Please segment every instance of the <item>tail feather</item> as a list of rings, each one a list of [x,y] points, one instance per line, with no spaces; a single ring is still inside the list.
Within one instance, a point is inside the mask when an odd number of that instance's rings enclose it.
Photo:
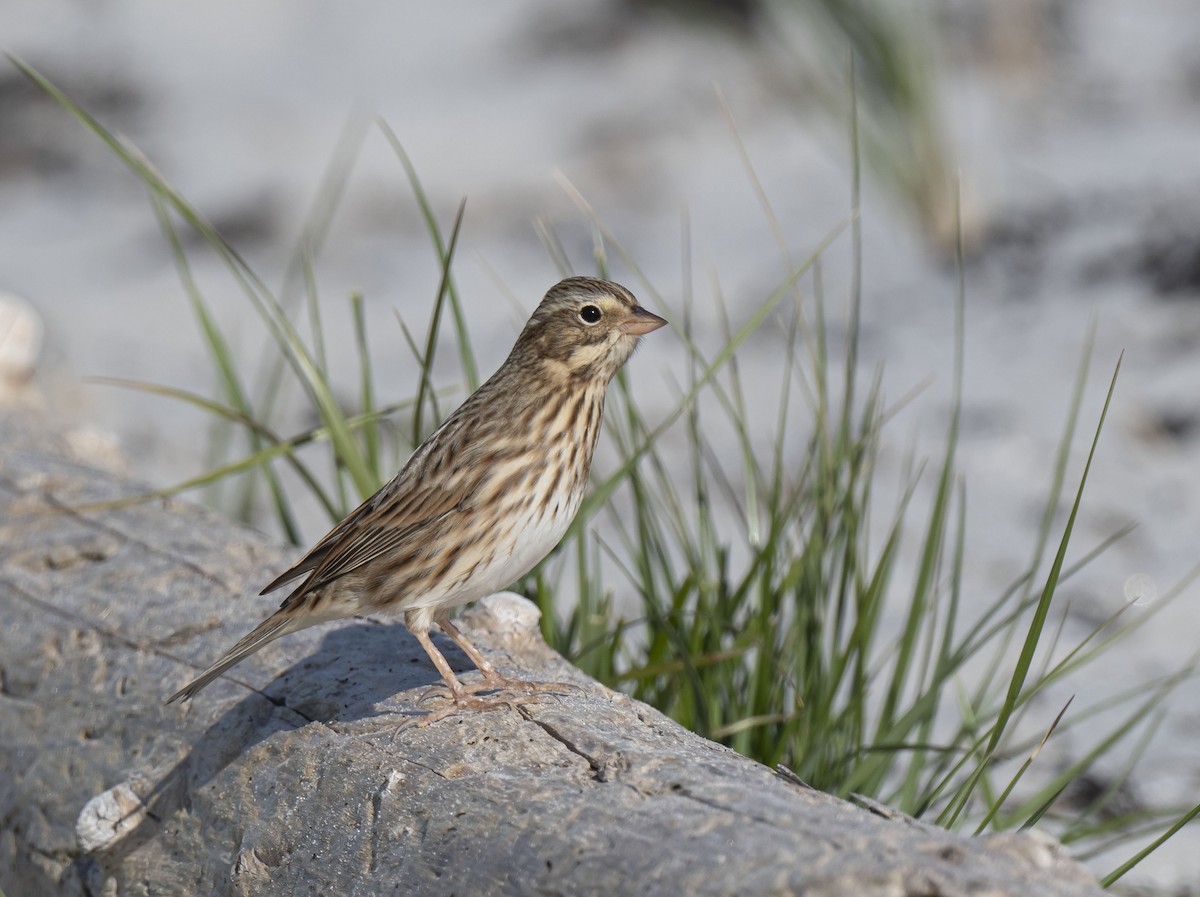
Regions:
[[[281,610],[260,624],[242,639],[193,681],[167,699],[166,704],[188,700],[230,668],[269,643],[280,637],[308,626],[311,621],[297,620],[295,616]]]

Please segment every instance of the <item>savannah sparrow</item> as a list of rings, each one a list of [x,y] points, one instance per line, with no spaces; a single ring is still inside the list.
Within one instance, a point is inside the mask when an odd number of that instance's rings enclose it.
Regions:
[[[640,306],[628,290],[612,282],[573,276],[550,289],[525,326],[505,363],[422,443],[397,475],[327,534],[297,564],[263,588],[263,595],[298,579],[299,583],[276,611],[167,703],[190,698],[229,668],[276,638],[321,622],[377,612],[404,613],[404,623],[428,654],[458,707],[483,706],[484,700],[472,699],[428,634],[434,622],[462,649],[484,676],[484,688],[497,689],[509,684],[449,619],[451,609],[497,591],[524,575],[556,546],[577,512],[585,489],[609,381],[633,353],[640,337],[668,323]]]

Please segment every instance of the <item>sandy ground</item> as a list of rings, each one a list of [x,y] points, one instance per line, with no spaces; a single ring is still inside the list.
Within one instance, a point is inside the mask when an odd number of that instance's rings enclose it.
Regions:
[[[365,126],[361,151],[317,269],[333,357],[351,358],[344,297],[364,293],[384,398],[407,395],[412,369],[395,324],[396,312],[423,329],[439,274],[401,169],[372,117],[382,117],[404,143],[444,223],[469,198],[456,271],[486,371],[500,362],[524,316],[558,273],[539,240],[537,222],[557,231],[577,271],[591,271],[592,230],[562,182],[582,193],[661,293],[669,317],[681,301],[683,221],[687,220],[700,334],[712,344],[719,336],[712,298],[717,281],[734,314],[778,284],[785,268],[715,92],[721,90],[795,258],[803,258],[848,215],[851,173],[845,126],[818,99],[821,83],[804,77],[803,42],[772,26],[741,37],[600,1],[556,11],[535,2],[392,5],[291,0],[248,5],[220,0],[186,9],[142,0],[7,0],[0,12],[0,44],[55,79],[112,129],[128,136],[185,196],[222,229],[270,284],[279,284],[320,180],[348,128]],[[1200,474],[1197,453],[1200,303],[1200,8],[1185,0],[1035,0],[1009,5],[941,2],[936,87],[947,156],[961,172],[970,239],[961,473],[968,490],[967,594],[982,608],[1027,564],[1086,335],[1095,322],[1095,351],[1069,476],[1077,479],[1113,367],[1124,351],[1122,372],[1080,517],[1075,558],[1129,521],[1138,529],[1066,585],[1075,637],[1124,604],[1132,587],[1164,594],[1199,562]],[[55,407],[114,434],[148,480],[168,484],[202,469],[207,420],[179,404],[82,382],[89,375],[124,377],[208,391],[213,379],[168,251],[140,186],[91,135],[30,90],[10,66],[0,71],[0,288],[30,300],[48,325],[41,381]],[[885,179],[868,167],[864,188],[863,372],[882,366],[890,399],[923,390],[892,422],[881,464],[881,494],[895,494],[907,456],[934,456],[949,418],[956,274]],[[1071,688],[1082,706],[1188,663],[1200,625],[1194,587],[1152,620],[1122,652]],[[1197,800],[1196,701],[1177,699],[1134,783],[1146,800]],[[250,364],[263,344],[243,298],[216,262],[196,252],[196,278]],[[667,407],[684,352],[670,334],[656,334],[631,365],[650,412]],[[1200,881],[1194,838],[1183,837],[1146,863],[1131,881],[1171,893]],[[830,306],[840,309],[848,284],[849,241],[832,248],[826,271]],[[765,336],[743,374],[753,383],[772,384],[779,362]],[[1102,731],[1093,727],[1063,739],[1062,756]],[[637,287],[635,274],[617,263],[613,275]]]

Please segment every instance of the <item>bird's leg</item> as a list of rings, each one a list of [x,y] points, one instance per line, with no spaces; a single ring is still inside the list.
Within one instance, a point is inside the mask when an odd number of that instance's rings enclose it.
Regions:
[[[486,711],[504,708],[515,709],[530,699],[512,699],[499,696],[481,698],[472,697],[455,674],[443,655],[432,642],[427,629],[417,625],[411,625],[410,630],[417,639],[437,669],[453,699],[452,704],[439,710],[431,711],[417,721],[418,727],[423,727],[465,710]],[[488,663],[494,677],[503,680]],[[465,641],[465,637],[451,626],[457,636]],[[482,657],[472,644],[471,648],[474,655]]]
[[[411,630],[412,632],[435,666],[456,704],[461,704],[466,699],[467,691],[451,668],[444,656],[433,643],[427,630],[418,629]]]
[[[494,688],[502,688],[510,685],[510,680],[498,673],[495,668],[478,649],[450,620],[448,611],[443,611],[434,620],[445,634],[453,640],[483,675],[487,687]]]
[[[511,679],[500,674],[471,641],[451,622],[448,611],[444,610],[435,617],[435,622],[463,651],[483,675],[484,682],[476,686],[468,685],[464,687],[467,692],[494,689],[510,689],[528,692],[548,692],[561,691],[576,687],[565,683],[535,682]]]

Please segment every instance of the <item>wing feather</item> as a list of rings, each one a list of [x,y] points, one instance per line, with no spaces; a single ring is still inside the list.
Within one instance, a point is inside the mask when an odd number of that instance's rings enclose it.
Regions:
[[[365,501],[321,539],[301,560],[266,586],[262,593],[268,593],[307,574],[308,578],[288,597],[289,602],[355,571],[388,554],[403,552],[406,546],[417,544],[432,526],[463,510],[478,487],[477,476],[460,477],[448,487],[444,482],[419,483],[421,466],[409,463],[397,478]]]
[[[495,465],[484,462],[482,446],[489,444],[480,432],[490,429],[481,426],[477,409],[490,406],[495,390],[508,391],[495,375],[467,399],[416,451],[394,479],[369,498],[325,535],[302,559],[262,589],[264,595],[307,574],[306,578],[286,601],[292,601],[390,553],[401,553],[420,542],[432,527],[469,507]],[[457,475],[448,478],[438,459],[457,469]],[[489,448],[488,462],[500,460],[494,448]],[[511,418],[505,417],[503,427],[511,426]]]

